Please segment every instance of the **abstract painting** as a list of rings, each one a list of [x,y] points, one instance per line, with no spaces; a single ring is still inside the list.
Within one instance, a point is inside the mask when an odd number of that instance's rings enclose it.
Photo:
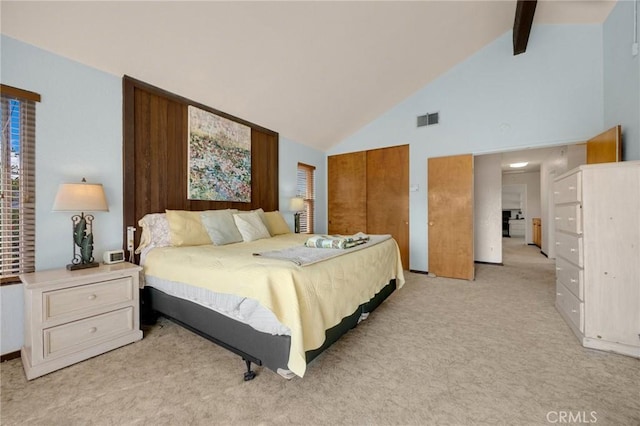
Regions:
[[[195,107],[189,105],[188,110],[189,123],[188,146],[188,162],[187,197],[191,200],[226,201],[239,202],[251,202],[251,128],[236,122]]]

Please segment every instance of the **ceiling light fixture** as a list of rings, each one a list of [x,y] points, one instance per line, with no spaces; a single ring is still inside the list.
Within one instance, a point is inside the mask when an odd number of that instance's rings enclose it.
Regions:
[[[528,162],[519,162],[515,163],[511,163],[510,166],[512,168],[520,168],[524,167],[528,165]]]

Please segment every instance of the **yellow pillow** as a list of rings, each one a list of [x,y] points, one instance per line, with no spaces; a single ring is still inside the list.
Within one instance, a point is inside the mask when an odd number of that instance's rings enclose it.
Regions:
[[[283,234],[292,233],[282,214],[278,211],[274,211],[272,212],[265,212],[264,216],[268,231],[273,236]]]
[[[166,210],[166,215],[170,230],[171,238],[171,244],[174,246],[188,246],[212,244],[211,240],[201,221],[201,211]]]

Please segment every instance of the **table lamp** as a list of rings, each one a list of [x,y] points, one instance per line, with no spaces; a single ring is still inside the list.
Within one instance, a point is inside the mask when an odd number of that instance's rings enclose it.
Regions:
[[[294,212],[294,233],[300,233],[300,216],[304,208],[304,199],[300,197],[295,197],[291,199],[290,206],[290,210]]]
[[[81,183],[72,183],[60,184],[53,206],[53,211],[80,211],[80,214],[75,214],[71,217],[73,232],[73,257],[71,263],[67,265],[67,270],[72,270],[96,267],[99,265],[93,258],[93,243],[92,224],[94,219],[93,215],[83,213],[87,211],[95,212],[98,211],[108,211],[108,207],[102,184],[90,184],[83,178]]]

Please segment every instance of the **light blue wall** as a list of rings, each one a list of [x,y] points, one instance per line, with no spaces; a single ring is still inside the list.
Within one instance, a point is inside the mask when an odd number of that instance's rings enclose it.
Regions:
[[[105,250],[122,247],[122,93],[121,78],[96,70],[2,35],[1,42],[1,80],[4,84],[39,93],[42,101],[36,105],[36,268],[40,270],[61,267],[69,263],[72,257],[72,234],[70,213],[51,211],[59,183],[78,182],[84,177],[90,182],[103,184],[110,212],[95,212],[94,233],[95,237],[94,256],[99,260]],[[18,350],[22,344],[23,307],[21,285],[2,287],[2,310],[0,314],[3,331],[0,347],[2,354]]]
[[[604,125],[605,129],[621,123],[623,132],[623,160],[640,160],[640,55],[632,56],[632,45],[634,38],[634,1],[618,1],[608,18],[603,25],[603,41],[604,49],[603,53],[604,73]],[[640,14],[637,19],[640,27]]]
[[[533,29],[526,53],[513,57],[512,32],[508,32],[436,80],[331,149],[328,155],[403,144],[410,144],[410,184],[419,185],[419,190],[410,194],[410,269],[428,271],[427,200],[427,158],[468,153],[477,154],[553,145],[584,140],[602,131],[603,123],[602,25],[536,25]],[[440,125],[416,129],[416,116],[440,111]]]
[[[94,233],[95,239],[94,256],[101,259],[103,250],[121,248],[122,210],[122,92],[121,78],[82,65],[2,35],[1,72],[2,83],[39,93],[42,101],[36,105],[36,269],[45,269],[63,266],[72,259],[72,235],[70,213],[51,211],[59,183],[79,182],[84,176],[89,183],[103,183],[109,207],[109,212],[95,212]]]
[[[293,213],[289,209],[290,199],[296,195],[297,166],[298,162],[317,167],[314,176],[315,182],[316,203],[315,208],[316,216],[314,225],[316,233],[327,233],[326,228],[327,220],[326,213],[327,209],[326,204],[326,177],[325,168],[326,157],[325,153],[295,142],[280,135],[279,156],[279,201],[280,209],[291,229],[293,229]]]

